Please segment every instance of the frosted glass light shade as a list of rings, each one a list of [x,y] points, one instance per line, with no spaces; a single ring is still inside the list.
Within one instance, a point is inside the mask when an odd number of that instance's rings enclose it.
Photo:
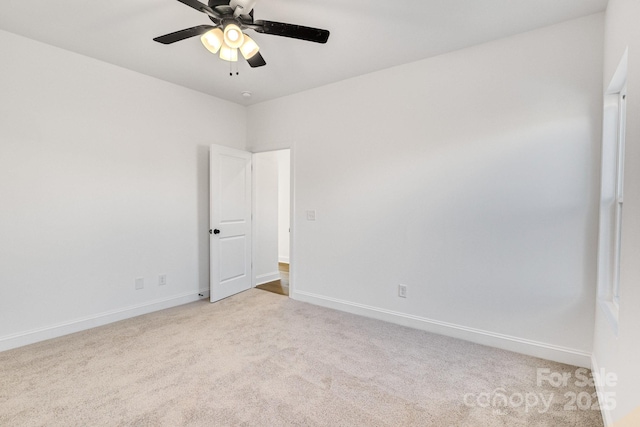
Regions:
[[[223,32],[218,28],[214,29],[207,32],[201,37],[201,41],[203,44],[211,53],[216,54],[221,47],[223,43]]]
[[[233,48],[238,48],[243,45],[244,39],[244,35],[241,30],[237,25],[233,24],[227,24],[224,29],[224,42],[228,47]]]
[[[255,42],[255,41],[248,36],[244,34],[244,42],[240,48],[240,50],[244,58],[248,60],[257,54],[259,50],[259,46]]]
[[[220,58],[227,61],[234,62],[238,61],[238,49],[236,48],[231,48],[225,44],[223,44],[220,50],[220,55],[219,53]]]

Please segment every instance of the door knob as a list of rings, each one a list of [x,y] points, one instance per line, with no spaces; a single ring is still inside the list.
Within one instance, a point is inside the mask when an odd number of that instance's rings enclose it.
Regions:
[[[220,230],[218,229],[212,229],[214,230],[209,230],[210,232],[210,234],[220,234]]]

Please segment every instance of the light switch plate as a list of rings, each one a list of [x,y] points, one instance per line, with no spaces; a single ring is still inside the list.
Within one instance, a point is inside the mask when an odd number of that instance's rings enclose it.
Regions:
[[[316,219],[316,211],[314,210],[307,210],[306,212],[307,220],[310,221],[315,221]]]

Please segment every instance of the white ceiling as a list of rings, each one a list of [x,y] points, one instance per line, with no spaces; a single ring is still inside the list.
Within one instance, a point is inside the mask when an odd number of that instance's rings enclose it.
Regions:
[[[265,67],[251,69],[245,61],[238,62],[239,76],[229,77],[229,64],[206,51],[196,36],[167,46],[151,41],[154,37],[197,25],[211,23],[207,16],[175,0],[1,0],[0,5],[0,28],[8,31],[244,105],[252,104],[298,92],[355,76],[437,55],[447,52],[602,11],[606,8],[607,0],[326,0],[259,0],[255,8],[255,18],[329,29],[332,35],[326,45],[246,31],[258,44],[267,63]],[[242,98],[241,91],[250,91],[254,95],[249,99]]]

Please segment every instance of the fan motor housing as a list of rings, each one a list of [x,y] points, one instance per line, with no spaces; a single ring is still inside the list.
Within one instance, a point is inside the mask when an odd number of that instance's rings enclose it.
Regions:
[[[208,0],[208,6],[215,10],[223,16],[223,19],[229,18],[234,19],[240,27],[238,20],[234,16],[234,9],[229,6],[229,2],[224,0]],[[242,21],[246,22],[253,23],[253,11],[252,9],[248,15],[241,15]],[[211,21],[217,24],[218,20],[210,16],[209,17]]]

